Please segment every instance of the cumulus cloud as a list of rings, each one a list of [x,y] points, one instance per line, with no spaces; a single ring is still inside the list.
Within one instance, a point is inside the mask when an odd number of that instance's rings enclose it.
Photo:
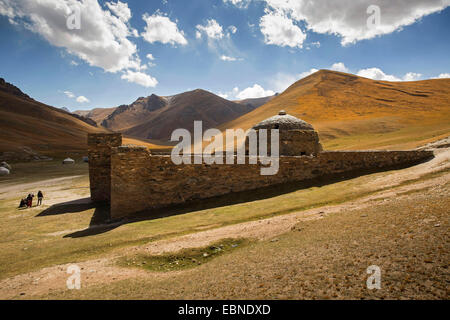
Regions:
[[[264,40],[266,44],[276,45],[280,46],[285,47],[285,46],[302,48],[304,40],[306,39],[306,35],[299,27],[294,24],[292,20],[285,15],[279,12],[267,12],[260,20],[260,27],[261,31],[264,36]]]
[[[91,101],[84,96],[80,96],[76,98],[76,101],[79,103],[88,103]]]
[[[111,2],[107,2],[106,4],[109,9],[121,20],[125,22],[129,21],[129,20],[132,16],[131,11],[129,8],[127,3],[123,3],[119,1],[117,3]]]
[[[146,55],[147,59],[151,60],[152,61],[156,60],[155,59],[153,55],[149,53],[149,54]]]
[[[73,92],[69,91],[63,91],[63,92],[67,97],[71,99],[75,99],[78,103],[89,103],[90,101],[89,99],[82,95],[77,97],[76,96]]]
[[[243,9],[247,8],[251,1],[252,0],[223,0],[224,3],[227,4],[233,5],[241,9]]]
[[[265,90],[264,88],[257,84],[256,83],[253,87],[249,87],[243,90],[236,95],[236,97],[240,100],[242,100],[252,98],[259,98],[264,97],[271,96],[275,94],[275,92],[271,90]]]
[[[269,8],[279,14],[287,16],[293,20],[305,23],[307,29],[317,33],[338,35],[342,38],[341,45],[347,45],[365,39],[370,39],[380,35],[388,34],[414,23],[421,18],[425,16],[442,10],[450,5],[450,0],[400,0],[392,1],[370,0],[362,0],[358,1],[350,0],[316,0],[312,1],[308,0],[265,0]],[[377,26],[368,25],[367,21],[372,16],[374,11],[367,10],[372,5],[377,5],[380,9],[380,22]]]
[[[223,93],[219,92],[217,95],[222,98],[224,99],[228,99],[229,95],[227,93]]]
[[[348,68],[346,67],[344,63],[340,62],[333,64],[330,69],[334,71],[342,72],[347,73],[349,73],[350,72]]]
[[[149,43],[160,42],[164,44],[168,44],[177,45],[175,44],[186,45],[188,42],[184,36],[184,32],[178,29],[177,23],[172,21],[165,15],[158,11],[152,15],[144,14],[143,19],[146,23],[146,25],[143,33],[141,33],[142,37]]]
[[[403,77],[403,81],[416,81],[421,79],[422,75],[423,74],[418,73],[410,72],[408,73]]]
[[[223,27],[214,19],[209,19],[205,25],[197,25],[196,27],[197,31],[196,36],[197,38],[201,38],[203,33],[204,34],[210,39],[222,39],[224,36]]]
[[[0,0],[0,14],[8,17],[10,22],[24,27],[40,35],[52,45],[57,47],[64,48],[69,53],[77,57],[92,66],[99,67],[108,72],[126,72],[130,69],[141,70],[140,60],[137,54],[137,46],[127,38],[136,36],[137,31],[129,26],[128,22],[132,15],[127,3],[119,2],[105,2],[105,8],[101,7],[97,0],[86,0],[82,1],[72,0],[47,0],[43,1],[27,0]],[[68,20],[77,19],[79,15],[79,29],[68,28]]]
[[[437,78],[439,79],[450,78],[450,73],[441,73]]]
[[[132,82],[140,85],[146,87],[155,87],[158,83],[158,81],[154,78],[144,73],[138,71],[136,72],[130,70],[126,70],[128,71],[122,75],[121,78],[128,81],[128,82]]]
[[[391,75],[385,74],[381,69],[374,67],[372,68],[362,69],[357,72],[357,75],[363,77],[375,80],[392,81],[399,81],[401,80],[393,75]]]

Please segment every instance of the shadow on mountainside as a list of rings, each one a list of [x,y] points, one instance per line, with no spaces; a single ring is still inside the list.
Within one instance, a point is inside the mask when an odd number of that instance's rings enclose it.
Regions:
[[[96,208],[88,228],[80,231],[65,235],[64,238],[77,238],[91,236],[104,233],[113,230],[118,227],[125,224],[148,220],[153,220],[203,210],[266,199],[303,189],[314,187],[320,187],[365,175],[378,172],[407,168],[419,163],[412,164],[380,169],[374,169],[329,176],[326,176],[311,180],[283,184],[271,186],[254,190],[233,193],[206,199],[201,199],[190,201],[185,203],[157,209],[151,209],[141,212],[129,217],[118,220],[111,220],[109,206],[105,205],[97,205],[90,202],[84,204],[85,206],[89,205]],[[45,212],[60,212],[59,214],[70,212],[74,212],[76,204],[75,205],[74,201],[57,205],[46,210],[38,216],[50,214]],[[78,211],[82,211],[83,205],[79,204]]]

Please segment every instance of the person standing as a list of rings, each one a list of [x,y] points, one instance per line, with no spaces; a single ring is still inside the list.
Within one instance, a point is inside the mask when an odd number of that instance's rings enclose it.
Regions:
[[[38,200],[37,205],[39,205],[37,206],[42,205],[42,201],[44,196],[43,197],[43,193],[39,190],[37,194]]]
[[[27,197],[27,207],[30,208],[32,207],[32,200],[33,198],[31,194],[30,193]]]

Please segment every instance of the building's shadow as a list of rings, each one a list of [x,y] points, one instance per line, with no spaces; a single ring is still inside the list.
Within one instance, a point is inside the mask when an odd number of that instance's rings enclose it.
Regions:
[[[92,202],[90,198],[84,198],[53,205],[38,214],[36,217],[40,217],[67,214],[81,212],[95,208],[95,209],[88,228],[84,230],[79,231],[63,236],[74,238],[83,237],[103,233],[111,230],[123,223],[119,222],[111,222],[109,219],[109,206],[104,204],[97,204]]]
[[[141,221],[158,219],[187,213],[232,205],[242,203],[266,199],[303,189],[314,187],[320,187],[365,175],[377,172],[405,168],[411,166],[411,165],[396,166],[388,168],[367,170],[322,177],[305,181],[288,183],[261,188],[254,190],[233,193],[206,199],[200,199],[164,208],[147,210],[123,219],[115,220],[110,220],[110,210],[108,205],[95,204],[91,202],[89,198],[86,198],[55,205],[41,212],[38,216],[43,216],[79,212],[94,208],[95,210],[88,228],[80,231],[65,235],[64,238],[77,238],[91,236],[107,232],[125,224]]]
[[[88,210],[94,208],[95,206],[90,200],[90,198],[84,198],[62,203],[56,204],[46,209],[37,215],[37,217],[57,215],[80,212]]]

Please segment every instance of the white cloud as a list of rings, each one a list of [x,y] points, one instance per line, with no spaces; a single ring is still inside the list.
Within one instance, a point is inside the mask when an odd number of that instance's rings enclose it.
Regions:
[[[132,16],[131,11],[129,8],[127,3],[123,3],[119,1],[117,3],[111,2],[107,2],[106,4],[109,9],[122,21],[127,22]]]
[[[87,100],[87,98],[83,96],[80,96],[76,98],[76,101],[79,103],[88,103],[90,102],[88,98]]]
[[[217,95],[224,99],[227,99],[229,95],[228,94],[219,92]]]
[[[298,75],[298,80],[302,79],[314,73],[320,71],[317,69],[313,68],[308,71],[303,72]]]
[[[249,87],[243,90],[236,95],[236,97],[240,100],[248,99],[249,98],[259,98],[264,97],[271,96],[275,94],[275,92],[271,90],[266,90],[256,83],[253,87]]]
[[[437,78],[439,79],[450,78],[450,73],[441,73]]]
[[[22,25],[29,30],[40,35],[52,45],[58,47],[63,48],[69,53],[86,62],[91,66],[99,67],[108,72],[128,72],[128,69],[141,70],[141,62],[137,53],[137,46],[127,38],[137,35],[137,31],[129,26],[128,22],[132,15],[127,3],[119,2],[105,2],[105,10],[101,7],[97,0],[86,0],[82,1],[72,0],[47,0],[43,1],[27,0],[16,1],[12,0],[0,0],[0,14],[8,17],[11,23]],[[69,29],[67,25],[68,17],[74,17],[79,10],[80,16],[80,29]],[[74,61],[72,65],[78,63]]]
[[[217,21],[213,19],[208,19],[206,25],[197,25],[196,27],[197,31],[196,36],[197,38],[201,38],[202,34],[206,34],[206,36],[210,39],[222,39],[224,36],[223,28]]]
[[[363,77],[375,80],[392,81],[400,81],[402,80],[398,78],[393,75],[389,75],[384,73],[381,69],[374,67],[372,68],[362,69],[357,72],[357,75]]]
[[[238,30],[237,27],[236,27],[233,25],[232,25],[228,27],[228,30],[233,34],[235,34],[237,31]]]
[[[264,40],[266,44],[278,45],[283,47],[288,46],[293,48],[295,47],[302,48],[304,40],[306,39],[306,35],[298,26],[294,25],[293,21],[283,14],[279,12],[268,12],[262,17],[260,21],[260,25],[261,31],[264,36]]]
[[[341,45],[347,45],[365,39],[370,39],[380,35],[388,34],[414,23],[421,18],[432,13],[440,11],[450,5],[450,0],[397,0],[393,1],[361,0],[357,1],[351,0],[316,0],[312,1],[308,0],[265,0],[269,7],[280,14],[286,15],[296,21],[301,21],[305,23],[308,30],[323,34],[333,34],[342,37]],[[378,5],[380,9],[381,17],[379,25],[369,29],[367,21],[372,13],[368,14],[367,12],[369,5]]]
[[[243,60],[244,59],[232,57],[230,56],[222,55],[220,58],[221,60],[230,62],[239,61]]]
[[[129,70],[121,76],[121,78],[128,81],[129,82],[135,83],[145,87],[155,87],[158,83],[158,81],[154,78],[144,73],[140,72],[136,72]]]
[[[410,72],[408,73],[403,77],[403,81],[415,81],[420,80],[420,79],[422,76],[422,74],[418,73]]]
[[[71,91],[64,91],[64,93],[67,97],[71,98],[75,98],[74,92],[73,94]]]
[[[99,67],[109,72],[115,72],[129,68],[137,68],[138,60],[136,46],[128,38],[131,34],[131,30],[126,22],[115,16],[108,10],[103,10],[96,0],[87,0],[80,2],[73,0],[50,0],[42,1],[24,0],[20,1],[2,0],[0,4],[0,14],[7,15],[17,23],[40,35],[52,45],[64,48],[70,53],[85,61],[90,65]],[[73,14],[75,7],[79,7],[81,19],[80,30],[70,30],[67,26],[66,17]],[[121,8],[128,5],[122,3]]]
[[[146,55],[147,59],[151,60],[152,61],[156,60],[155,59],[153,55],[149,53],[149,54]]]
[[[230,4],[235,6],[241,9],[243,9],[247,8],[251,1],[252,0],[224,0],[222,1],[226,4]]]
[[[179,30],[177,24],[169,19],[166,15],[158,11],[151,16],[147,14],[143,14],[143,19],[146,23],[143,34],[141,32],[142,37],[149,43],[160,42],[164,44],[168,44],[177,45],[175,44],[185,45],[188,43],[186,39],[182,30]]]
[[[351,71],[341,62],[337,62],[339,63],[335,63],[331,66],[331,70],[341,72],[348,73]]]

